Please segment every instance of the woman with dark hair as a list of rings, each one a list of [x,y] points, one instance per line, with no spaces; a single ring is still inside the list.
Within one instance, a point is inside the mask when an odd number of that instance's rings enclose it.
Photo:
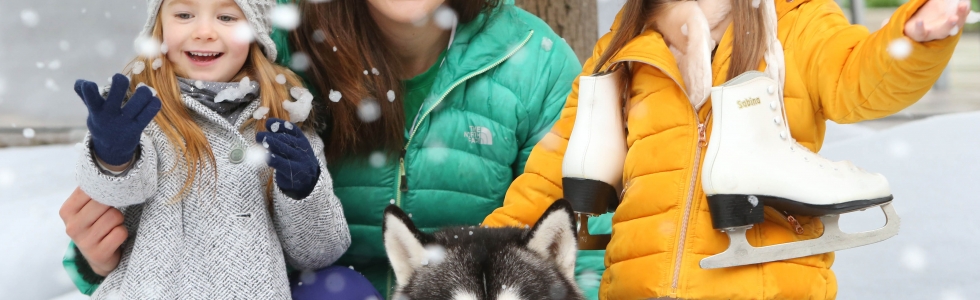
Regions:
[[[291,65],[304,75],[310,88],[318,92],[317,117],[336,194],[341,200],[351,233],[351,247],[331,271],[319,271],[316,278],[331,281],[322,274],[350,268],[364,275],[385,298],[392,298],[395,280],[385,253],[382,235],[382,212],[389,204],[399,205],[423,231],[440,227],[479,225],[484,218],[503,203],[504,195],[512,180],[522,173],[531,151],[557,119],[581,66],[568,44],[537,17],[514,6],[510,0],[432,0],[410,1],[376,0],[299,1],[303,23],[288,35],[288,48],[282,35],[277,39],[282,64]],[[62,215],[67,224],[78,223],[73,240],[90,239],[96,240],[78,244],[84,256],[66,258],[66,267],[78,278],[90,285],[99,279],[93,269],[114,269],[113,254],[119,249],[97,241],[107,226],[91,227],[91,220],[98,219],[108,210],[94,209]],[[324,280],[317,280],[311,290],[294,281],[294,294],[323,292]],[[601,275],[601,260],[592,260],[595,265],[581,268]],[[67,202],[89,201],[87,196],[76,191]]]

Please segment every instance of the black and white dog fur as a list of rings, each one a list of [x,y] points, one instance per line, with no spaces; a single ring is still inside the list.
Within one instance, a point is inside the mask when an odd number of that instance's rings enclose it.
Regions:
[[[393,268],[397,283],[394,300],[496,300],[585,299],[575,283],[574,274],[576,254],[576,227],[571,206],[567,201],[558,200],[546,210],[533,227],[517,228],[451,227],[429,234],[419,231],[408,216],[397,206],[389,206],[385,211],[383,229],[385,247]]]

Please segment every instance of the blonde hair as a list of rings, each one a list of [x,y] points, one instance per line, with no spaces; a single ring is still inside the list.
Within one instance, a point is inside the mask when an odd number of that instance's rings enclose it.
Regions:
[[[127,65],[125,73],[130,77],[131,93],[141,82],[155,89],[162,104],[160,112],[153,119],[183,159],[177,166],[186,171],[187,177],[176,200],[186,195],[190,190],[199,170],[207,165],[215,166],[215,157],[203,131],[192,119],[182,100],[175,68],[165,56],[160,57],[162,64],[158,69],[147,69],[138,74],[133,74],[132,70],[134,65],[140,62],[149,67],[156,58],[137,57]],[[289,87],[302,87],[302,79],[287,68],[277,65],[269,60],[262,52],[258,44],[252,43],[245,64],[233,79],[237,81],[247,76],[260,86],[259,97],[260,105],[270,109],[266,116],[287,120],[288,113],[283,106],[283,100],[290,99]],[[162,40],[163,31],[161,18],[158,17],[152,33],[152,38],[158,41]],[[250,118],[242,126],[254,126],[257,132],[264,131],[265,122]],[[283,74],[286,78],[286,85],[276,83],[275,79],[278,74]],[[300,126],[309,126],[307,123]]]

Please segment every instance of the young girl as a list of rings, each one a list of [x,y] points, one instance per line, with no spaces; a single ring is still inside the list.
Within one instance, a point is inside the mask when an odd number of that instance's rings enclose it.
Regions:
[[[850,24],[833,0],[628,0],[611,32],[598,41],[593,56],[585,63],[582,76],[625,69],[626,144],[628,148],[624,166],[622,199],[613,218],[613,234],[607,249],[600,299],[834,299],[837,289],[835,277],[830,268],[834,260],[833,252],[785,260],[716,269],[702,269],[700,260],[724,251],[729,244],[729,236],[713,228],[711,212],[700,172],[715,136],[723,119],[711,113],[746,98],[732,99],[724,106],[713,103],[723,97],[711,97],[725,83],[750,70],[774,70],[773,85],[762,89],[765,98],[775,93],[786,100],[752,106],[772,113],[756,123],[769,129],[789,129],[764,138],[781,142],[779,150],[794,151],[819,164],[816,153],[822,145],[826,120],[849,123],[883,117],[909,106],[926,93],[949,61],[968,10],[966,2],[938,0],[912,0],[898,8],[884,27],[872,34],[866,28]],[[525,171],[509,188],[504,205],[484,220],[486,225],[532,223],[562,192],[561,167],[579,103],[580,89],[576,80],[561,117],[553,129],[532,152]],[[747,231],[748,241],[756,247],[814,239],[822,235],[824,225],[813,216],[787,215],[766,205],[762,222]],[[769,168],[768,160],[757,160],[755,169]],[[738,131],[745,136],[760,135],[754,131]],[[752,174],[753,167],[737,171]],[[830,170],[838,165],[823,164]]]
[[[306,120],[312,98],[295,74],[272,63],[278,54],[269,34],[271,29],[267,15],[275,4],[275,0],[149,0],[149,19],[142,35],[162,42],[162,57],[139,57],[130,64],[127,75],[115,74],[107,93],[101,93],[96,83],[79,80],[74,88],[89,109],[87,146],[77,167],[78,184],[95,200],[123,211],[125,230],[113,231],[107,235],[131,235],[122,246],[121,259],[94,294],[92,298],[153,299],[193,298],[290,299],[287,266],[307,271],[329,266],[348,248],[350,238],[340,203],[332,191],[332,181],[325,167],[323,143]],[[239,38],[243,26],[255,32],[255,43]],[[288,116],[292,122],[279,120]]]

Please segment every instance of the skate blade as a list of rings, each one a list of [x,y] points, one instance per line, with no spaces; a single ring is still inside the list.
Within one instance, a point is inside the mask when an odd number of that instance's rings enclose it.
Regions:
[[[702,259],[700,265],[702,269],[711,269],[762,263],[808,256],[852,248],[879,242],[895,236],[899,232],[900,219],[889,201],[880,206],[886,217],[886,224],[882,227],[875,230],[857,233],[846,233],[840,230],[838,222],[840,215],[831,215],[819,217],[824,225],[824,233],[818,238],[802,241],[759,247],[755,247],[749,244],[745,236],[748,226],[739,228],[729,232],[730,245],[724,252]]]

